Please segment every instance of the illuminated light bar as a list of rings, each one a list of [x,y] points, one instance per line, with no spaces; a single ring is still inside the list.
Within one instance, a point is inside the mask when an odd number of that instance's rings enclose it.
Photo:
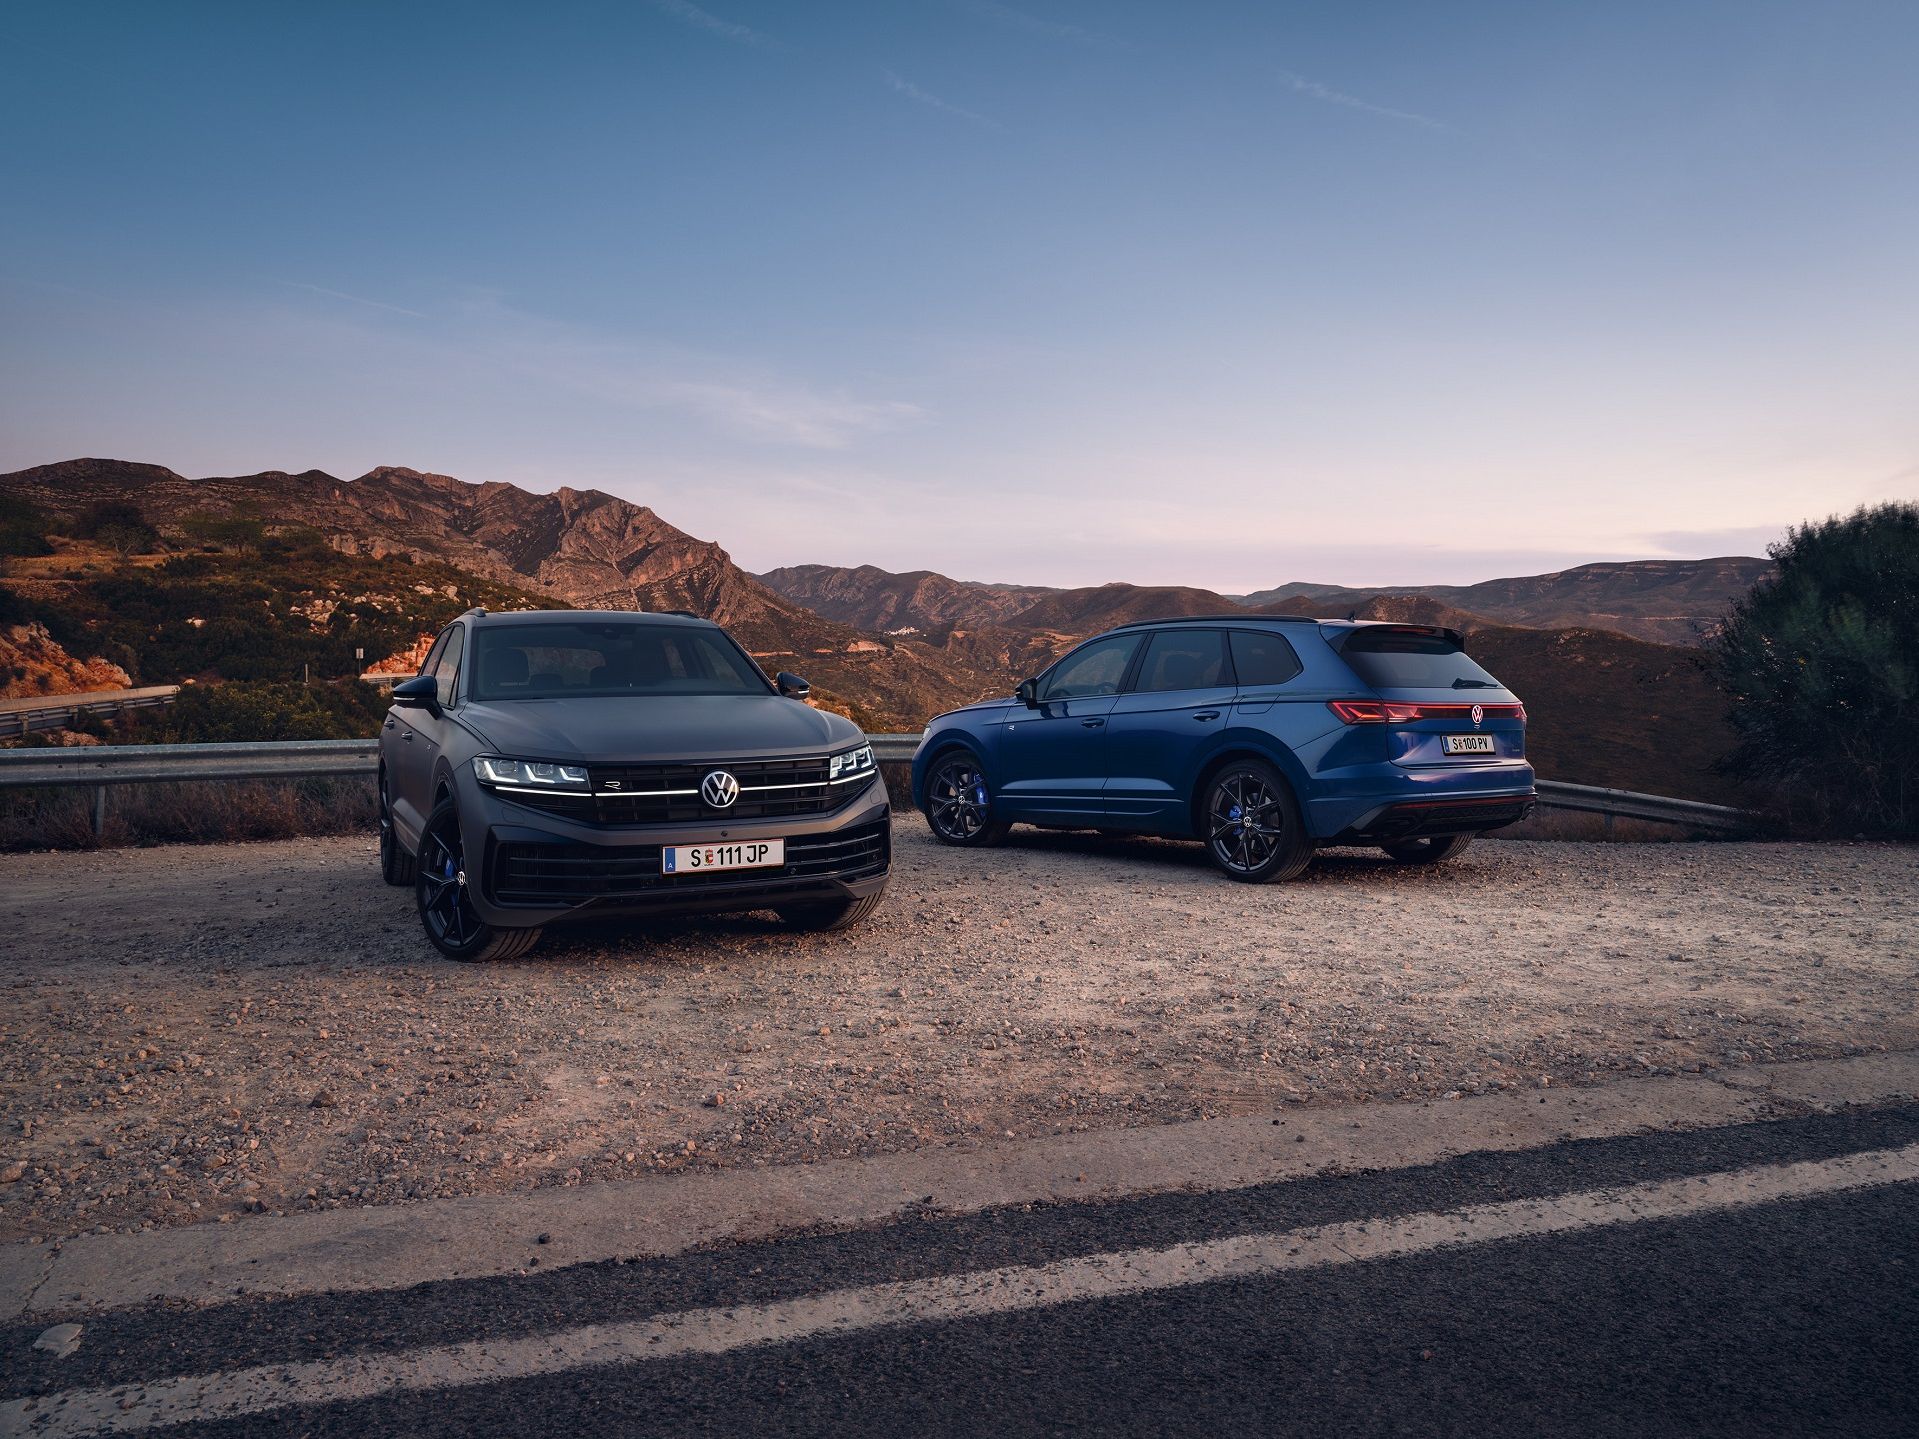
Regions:
[[[1336,700],[1328,702],[1328,708],[1345,724],[1404,724],[1427,720],[1446,720],[1471,721],[1475,706],[1469,703],[1419,703],[1370,700]],[[1517,719],[1524,724],[1527,715],[1522,703],[1499,703],[1478,706],[1482,719]]]

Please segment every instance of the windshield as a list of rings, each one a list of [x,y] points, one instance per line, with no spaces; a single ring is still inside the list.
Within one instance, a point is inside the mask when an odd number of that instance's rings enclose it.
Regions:
[[[1468,656],[1460,645],[1441,634],[1386,630],[1359,630],[1342,646],[1341,655],[1363,682],[1376,689],[1413,688],[1501,688],[1498,681]]]
[[[477,700],[542,699],[593,696],[631,696],[675,694],[766,694],[769,686],[738,647],[715,631],[661,624],[585,621],[581,622],[475,626],[470,694]]]

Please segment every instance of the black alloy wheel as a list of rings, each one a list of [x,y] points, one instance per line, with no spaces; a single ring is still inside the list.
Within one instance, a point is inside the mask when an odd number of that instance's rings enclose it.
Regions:
[[[496,928],[482,920],[472,904],[458,812],[450,796],[437,803],[423,831],[417,863],[416,900],[427,939],[445,956],[466,962],[511,959],[525,952],[539,938],[539,928],[513,929]]]
[[[1232,879],[1251,884],[1294,878],[1307,867],[1315,853],[1288,784],[1271,766],[1256,760],[1231,761],[1208,779],[1199,813],[1201,836],[1215,865]]]
[[[969,750],[954,750],[936,760],[927,781],[926,815],[935,837],[946,844],[968,847],[986,847],[1002,841],[1011,825],[994,817],[991,794],[980,763]]]
[[[1465,850],[1475,837],[1471,833],[1447,836],[1432,836],[1384,843],[1379,847],[1392,859],[1401,863],[1420,865],[1434,865],[1449,860]]]

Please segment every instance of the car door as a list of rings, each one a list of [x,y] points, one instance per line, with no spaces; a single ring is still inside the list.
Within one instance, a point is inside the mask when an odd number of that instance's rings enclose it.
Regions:
[[[1203,757],[1225,727],[1236,694],[1224,630],[1178,627],[1153,632],[1131,682],[1115,702],[1107,728],[1105,807],[1108,822],[1118,827],[1185,832],[1189,824],[1191,792]]]
[[[1103,816],[1106,723],[1142,641],[1138,634],[1120,634],[1092,640],[1070,653],[1040,677],[1033,707],[1015,706],[1009,711],[1000,736],[995,787],[1004,814],[1022,819],[1090,823]]]
[[[442,634],[422,666],[421,675],[435,678],[441,713],[425,708],[396,709],[389,720],[398,722],[397,762],[390,766],[395,796],[395,810],[408,832],[417,836],[431,807],[433,777],[437,757],[444,744],[446,727],[453,722],[444,714],[456,698],[458,669],[463,647],[463,629],[457,623]]]

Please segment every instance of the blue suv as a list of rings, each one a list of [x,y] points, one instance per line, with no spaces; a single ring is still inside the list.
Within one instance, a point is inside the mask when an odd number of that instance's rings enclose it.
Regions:
[[[1154,620],[1121,627],[1080,644],[1008,699],[979,703],[937,717],[926,729],[912,765],[913,796],[939,841],[977,848],[1002,841],[1013,822],[1200,839],[1219,868],[1236,881],[1264,882],[1297,876],[1320,846],[1377,846],[1397,860],[1431,865],[1459,854],[1475,834],[1520,820],[1534,805],[1534,774],[1524,755],[1524,705],[1467,654],[1459,632],[1435,626],[1263,616]]]

